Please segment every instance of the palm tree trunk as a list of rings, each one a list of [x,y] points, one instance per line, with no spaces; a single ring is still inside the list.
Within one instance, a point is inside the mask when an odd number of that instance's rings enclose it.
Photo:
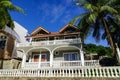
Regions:
[[[110,29],[109,29],[105,19],[103,18],[102,17],[102,21],[105,28],[107,34],[108,40],[112,49],[112,51],[114,55],[115,56],[116,56],[115,52],[116,52],[115,46],[115,42],[114,44],[110,31]]]
[[[0,69],[3,69],[4,57],[4,55],[5,51],[4,51],[1,56],[0,61],[1,59]]]
[[[4,61],[3,57],[1,60],[0,69],[3,69],[3,59]]]

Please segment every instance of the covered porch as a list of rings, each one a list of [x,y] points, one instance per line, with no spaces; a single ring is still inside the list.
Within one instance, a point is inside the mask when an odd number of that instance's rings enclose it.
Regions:
[[[52,50],[50,50],[47,48],[38,48],[32,49],[27,52],[27,54],[24,54],[22,64],[22,68],[25,69],[34,69],[38,68],[39,70],[39,68],[52,67],[56,68],[63,67],[72,67],[87,66],[99,66],[99,61],[97,60],[84,60],[84,55],[82,51],[77,47],[73,46],[59,46],[61,47],[57,47]]]

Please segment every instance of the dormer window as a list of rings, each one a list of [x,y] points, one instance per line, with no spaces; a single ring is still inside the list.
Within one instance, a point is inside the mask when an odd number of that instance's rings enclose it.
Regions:
[[[5,48],[6,43],[7,41],[7,37],[4,35],[0,35],[0,49],[4,50]]]

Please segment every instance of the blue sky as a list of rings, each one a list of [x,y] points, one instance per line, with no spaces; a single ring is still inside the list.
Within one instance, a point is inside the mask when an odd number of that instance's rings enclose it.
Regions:
[[[30,34],[34,29],[35,29],[40,26],[42,26],[49,31],[54,32],[56,32],[68,23],[71,19],[80,14],[84,12],[84,10],[77,6],[74,6],[72,3],[73,0],[12,0],[13,4],[14,4],[24,9],[25,10],[25,14],[20,13],[16,12],[10,12],[10,13],[12,17],[12,19],[16,21],[27,29]],[[87,43],[94,43],[98,45],[102,45],[107,46],[107,43],[104,41],[102,41],[98,43],[97,44],[93,38],[91,38],[91,34],[85,41]]]

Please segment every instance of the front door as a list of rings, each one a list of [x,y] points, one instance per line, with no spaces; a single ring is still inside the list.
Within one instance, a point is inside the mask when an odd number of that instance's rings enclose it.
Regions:
[[[46,60],[46,54],[39,54],[41,55],[37,54],[34,54],[33,57],[33,61],[35,62],[39,62],[39,55],[41,59],[41,62],[45,62]]]
[[[39,60],[39,55],[34,55],[34,62],[38,62]]]
[[[67,52],[69,53],[64,53],[64,60],[67,61],[73,61],[78,60],[78,53],[76,52]]]
[[[46,60],[46,54],[41,54],[41,62],[45,62]]]

